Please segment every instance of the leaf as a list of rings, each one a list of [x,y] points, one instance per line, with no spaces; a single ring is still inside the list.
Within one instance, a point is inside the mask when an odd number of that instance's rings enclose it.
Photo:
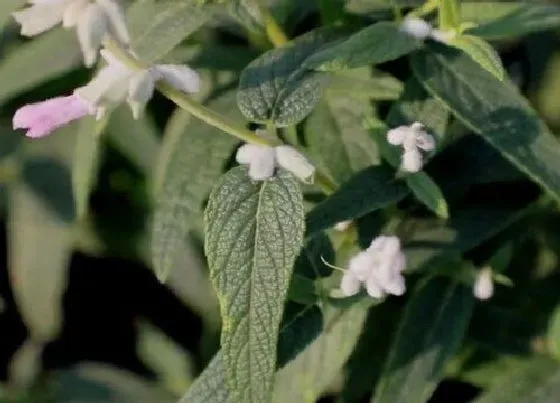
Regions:
[[[527,363],[513,370],[505,373],[494,381],[489,390],[473,402],[476,403],[522,403],[526,402],[537,403],[551,403],[557,400],[560,390],[560,367],[557,361],[544,357],[535,357]]]
[[[111,113],[107,127],[107,135],[108,141],[120,151],[133,164],[143,173],[149,177],[152,173],[160,147],[161,141],[154,123],[145,115],[138,119],[134,119],[127,106],[122,105]]]
[[[349,70],[344,70],[333,75],[328,90],[328,95],[342,95],[365,99],[378,100],[393,100],[398,99],[403,90],[403,83],[390,74],[377,71],[371,74],[371,67]]]
[[[364,122],[372,113],[370,105],[366,101],[354,99],[349,96],[337,94],[338,95],[328,95],[324,101],[320,102],[305,123],[305,139],[312,160],[320,169],[338,182],[343,183],[356,172],[373,165],[378,165],[380,161],[377,145],[368,132],[364,127]]]
[[[189,389],[185,395],[180,399],[179,403],[230,403],[230,396],[227,384],[227,379],[224,359],[224,355],[221,349],[214,357],[210,363],[200,375]]]
[[[328,267],[323,263],[323,259],[328,262],[334,261],[335,253],[329,237],[323,234],[317,234],[316,236],[308,240],[305,246],[296,260],[294,269],[294,273],[310,279],[314,279],[322,277],[329,277],[332,273],[332,269]]]
[[[443,219],[449,218],[448,206],[443,194],[436,183],[426,174],[423,171],[415,174],[406,176],[406,180],[407,184],[417,199],[425,205],[439,217]]]
[[[3,28],[6,23],[12,18],[11,13],[17,10],[26,3],[26,0],[3,0],[0,4],[0,28]]]
[[[536,114],[528,105],[526,100],[508,83],[498,81],[468,57],[453,50],[434,45],[424,52],[420,52],[412,58],[415,75],[428,91],[435,96],[463,123],[486,140],[529,177],[543,187],[554,197],[560,200],[560,145]]]
[[[499,54],[494,49],[488,42],[478,37],[471,35],[459,35],[448,44],[463,51],[468,54],[471,58],[486,70],[496,77],[500,81],[504,79],[505,73]]]
[[[415,292],[409,301],[384,367],[373,401],[383,403],[423,402],[427,401],[444,375],[445,364],[457,350],[466,331],[473,306],[473,299],[470,290],[447,279],[435,279],[423,285]]]
[[[342,221],[358,218],[368,213],[385,207],[401,200],[408,194],[408,188],[404,183],[395,179],[393,171],[386,166],[374,166],[366,169],[355,175],[342,185],[337,191],[315,207],[307,216],[307,236],[311,236],[318,232],[331,227]]]
[[[346,41],[328,46],[304,62],[307,68],[323,71],[332,71],[356,68],[373,64],[378,64],[397,59],[421,47],[421,42],[413,37],[401,31],[395,23],[383,21],[374,24],[349,37]]]
[[[480,3],[472,2],[467,2],[462,4],[462,9],[464,20],[469,21],[479,22],[480,25],[466,31],[470,34],[489,39],[493,39],[524,35],[531,33],[554,29],[560,27],[560,6],[554,4],[507,2],[502,3],[498,2],[484,2]]]
[[[295,39],[289,46],[268,51],[249,64],[241,74],[237,97],[239,109],[247,119],[261,123],[272,122],[279,127],[289,126],[297,123],[306,117],[311,111],[320,98],[329,81],[329,75],[319,72],[308,71],[304,66],[305,61],[327,43],[334,41],[336,36],[332,31],[324,30],[319,30],[307,34]]]
[[[438,2],[439,7],[438,9],[440,25],[440,29],[445,31],[451,29],[456,29],[460,27],[461,21],[461,15],[460,0],[442,0]]]
[[[303,403],[316,401],[323,393],[343,367],[355,346],[362,329],[363,323],[367,314],[367,310],[364,304],[355,304],[348,308],[335,308],[328,305],[325,312],[325,326],[319,337],[304,350],[292,361],[278,372],[275,382],[273,402]]]
[[[81,63],[82,57],[74,33],[61,30],[54,30],[17,47],[2,58],[0,62],[0,80],[3,84],[0,88],[0,104],[14,96],[30,89],[46,81],[56,78],[73,69]]]
[[[213,16],[210,7],[198,6],[194,0],[165,0],[158,3],[139,1],[133,6],[130,14],[141,14],[136,18],[149,17],[149,25],[137,24],[142,26],[142,31],[138,30],[138,36],[134,37],[132,47],[144,63],[152,63],[163,57],[187,37],[197,30]]]
[[[227,160],[231,155],[237,142],[230,136],[224,135],[221,131],[198,120],[191,120],[187,112],[177,109],[166,129],[165,141],[171,141],[172,147],[165,146],[159,158],[157,171],[159,176],[156,180],[157,187],[156,202],[153,221],[151,248],[155,271],[160,281],[164,281],[182,249],[189,229],[194,227],[202,210],[203,204],[211,189],[220,176]],[[241,117],[235,106],[235,93],[229,92],[209,102],[209,107],[234,121],[241,121]]]
[[[547,337],[549,350],[557,360],[560,355],[560,310],[558,306],[556,306],[551,316]]]
[[[303,243],[304,221],[303,198],[297,181],[291,174],[281,171],[273,178],[260,183],[251,181],[245,166],[233,169],[220,180],[211,194],[205,214],[205,248],[211,272],[211,278],[220,298],[221,314],[224,325],[222,331],[222,348],[233,402],[265,402],[270,396],[276,364],[276,348],[281,317],[294,262]]]
[[[78,218],[84,218],[87,213],[89,202],[89,198],[94,188],[99,166],[100,140],[100,136],[107,123],[106,119],[99,122],[92,117],[86,117],[81,120],[79,128],[76,133],[77,139],[74,160],[72,170],[72,181],[76,212]]]

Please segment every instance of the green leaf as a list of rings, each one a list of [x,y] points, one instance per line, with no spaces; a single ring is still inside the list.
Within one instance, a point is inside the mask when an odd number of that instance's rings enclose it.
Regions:
[[[289,46],[268,51],[248,65],[241,74],[237,98],[239,109],[250,120],[263,123],[271,122],[280,127],[296,124],[307,116],[319,100],[323,91],[329,83],[329,75],[325,73],[309,71],[304,66],[305,61],[326,44],[335,40],[336,36],[332,31],[324,30],[318,30],[296,38]]]
[[[221,312],[224,325],[222,331],[222,346],[233,402],[263,402],[269,400],[276,364],[276,347],[283,308],[294,262],[303,243],[304,221],[303,198],[297,181],[291,174],[281,171],[273,178],[263,182],[254,182],[249,178],[246,167],[237,167],[222,177],[211,194],[205,214],[205,248],[211,272],[211,278],[220,298]]]
[[[210,7],[198,6],[194,0],[166,0],[156,3],[150,0],[136,2],[130,11],[131,19],[137,19],[138,28],[133,31],[133,48],[141,60],[147,63],[152,63],[160,59],[172,50],[180,43],[204,24],[213,16]],[[149,18],[146,25],[141,23],[142,18]]]
[[[351,96],[355,98],[378,100],[393,100],[398,99],[403,90],[403,83],[391,75],[380,71],[376,71],[372,74],[370,67],[350,70],[344,70],[332,76],[330,85],[328,89],[328,94],[334,96],[338,95]]]
[[[188,390],[186,394],[180,399],[179,403],[230,403],[230,396],[229,389],[227,385],[227,379],[223,352],[220,350]]]
[[[478,22],[480,25],[466,31],[470,34],[481,37],[493,39],[524,35],[531,33],[554,29],[560,27],[560,6],[554,4],[509,2],[467,2],[462,4],[463,21],[469,21]]]
[[[99,166],[100,140],[101,134],[107,123],[106,118],[99,122],[92,117],[86,117],[81,120],[79,128],[76,134],[77,136],[74,160],[72,170],[72,182],[77,218],[84,218],[87,213],[89,202],[89,198],[94,188]]]
[[[385,166],[374,166],[366,169],[355,175],[346,182],[333,194],[314,208],[307,216],[307,235],[309,236],[333,226],[339,222],[358,218],[368,213],[385,207],[401,200],[408,194],[408,188],[403,182],[395,179],[393,170]]]
[[[11,17],[11,13],[17,10],[26,3],[26,0],[5,0],[0,3],[0,28],[3,28],[5,24],[9,21]]]
[[[46,81],[56,78],[73,69],[82,62],[82,57],[75,37],[75,33],[62,30],[54,30],[32,40],[15,48],[0,60],[0,80],[2,84],[0,88],[0,102],[4,102],[14,96],[30,89]]]
[[[547,338],[548,342],[549,350],[557,360],[560,356],[560,309],[557,305],[551,316],[548,332]]]
[[[108,141],[122,153],[134,165],[143,173],[149,177],[152,173],[160,147],[161,142],[155,125],[148,116],[144,115],[138,119],[134,119],[127,105],[122,105],[111,113],[107,127],[107,135]]]
[[[322,395],[343,367],[355,346],[362,329],[367,312],[367,308],[362,304],[355,304],[348,308],[335,308],[331,306],[326,307],[324,320],[325,324],[323,331],[317,339],[310,344],[292,361],[278,372],[275,382],[273,402],[284,402],[297,403],[314,402]]]
[[[535,357],[529,362],[512,371],[508,371],[494,381],[489,390],[473,402],[476,403],[522,403],[526,402],[537,403],[551,403],[556,401],[560,391],[560,366],[557,361],[544,357]]]
[[[488,42],[478,37],[471,35],[459,35],[451,41],[448,44],[459,49],[466,53],[477,63],[501,81],[504,79],[505,73],[499,54],[494,49]]]
[[[459,119],[468,127],[485,139],[523,172],[546,189],[550,194],[560,200],[560,145],[522,96],[516,91],[510,83],[499,81],[467,56],[454,50],[435,45],[424,52],[421,52],[412,57],[415,75],[428,91],[436,97]]]
[[[460,4],[459,0],[442,0],[438,1],[439,7],[439,13],[440,29],[446,31],[452,29],[458,29],[461,23],[461,11]]]
[[[331,71],[356,68],[373,64],[378,64],[397,59],[421,47],[421,42],[413,37],[399,30],[398,24],[384,21],[374,24],[349,37],[346,41],[326,47],[305,61],[305,67],[323,71]]]
[[[296,260],[294,269],[294,273],[310,279],[315,279],[321,277],[329,277],[332,273],[332,269],[328,267],[323,263],[323,259],[328,262],[333,262],[335,258],[335,253],[329,237],[324,234],[317,234],[316,236],[308,240],[305,246]]]
[[[337,182],[343,183],[356,172],[372,165],[378,165],[380,161],[377,145],[368,132],[364,127],[365,120],[372,114],[371,107],[367,101],[352,98],[347,95],[336,94],[328,96],[315,109],[306,121],[305,128],[305,139],[311,158],[321,171],[325,172]]]
[[[426,402],[444,375],[445,364],[453,355],[458,348],[466,331],[473,306],[473,299],[470,290],[447,279],[433,279],[416,290],[409,301],[384,367],[373,401],[380,403]]]
[[[231,156],[237,141],[218,130],[198,120],[191,120],[188,112],[178,109],[171,119],[166,129],[164,144],[158,163],[156,183],[156,204],[154,214],[152,233],[152,256],[156,273],[162,282],[174,266],[178,255],[182,250],[188,230],[195,227],[205,201],[212,187],[221,175],[227,159]],[[207,103],[209,107],[234,121],[242,121],[239,113],[235,107],[235,92],[229,92]]]
[[[430,176],[423,172],[420,172],[415,174],[406,176],[406,182],[416,198],[432,211],[439,217],[445,219],[449,218],[449,213],[447,203],[442,192],[438,186],[430,177]]]

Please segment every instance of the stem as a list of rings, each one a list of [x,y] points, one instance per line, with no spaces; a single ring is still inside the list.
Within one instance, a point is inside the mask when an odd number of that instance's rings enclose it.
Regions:
[[[239,126],[235,123],[210,109],[202,105],[165,81],[161,80],[157,83],[156,87],[161,93],[180,107],[206,123],[246,142],[259,145],[268,146],[276,146],[281,143],[260,136],[249,130]],[[106,38],[104,42],[106,48],[125,65],[134,70],[144,70],[148,68],[130,54],[126,50],[122,49],[118,43],[111,38]],[[337,187],[331,180],[322,173],[316,170],[315,176],[317,185],[328,195],[333,193]]]
[[[281,47],[287,44],[289,40],[287,36],[272,14],[270,12],[267,7],[261,4],[260,0],[256,0],[259,10],[264,20],[265,27],[267,35],[271,43],[276,47]]]

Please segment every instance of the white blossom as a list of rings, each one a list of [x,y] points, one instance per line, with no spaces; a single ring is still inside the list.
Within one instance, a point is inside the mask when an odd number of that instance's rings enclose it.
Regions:
[[[340,289],[343,295],[350,296],[357,294],[359,292],[361,285],[365,285],[366,290],[369,295],[374,298],[381,298],[388,294],[395,295],[403,295],[406,289],[405,280],[402,273],[406,265],[406,257],[402,251],[399,238],[395,236],[379,236],[372,241],[370,245],[366,250],[359,253],[350,260],[349,265],[341,280]]]
[[[125,17],[118,1],[114,0],[27,0],[31,5],[25,9],[13,13],[13,17],[21,26],[21,34],[25,36],[34,36],[42,33],[62,23],[65,28],[75,28],[83,55],[85,64],[89,67],[96,61],[98,52],[104,36],[108,33],[115,37],[122,44],[127,46],[130,42],[130,36],[127,29]]]
[[[157,65],[140,70],[130,68],[119,60],[106,49],[102,49],[100,53],[107,64],[86,86],[76,89],[75,94],[95,105],[98,109],[98,119],[102,116],[108,107],[126,101],[131,108],[134,118],[138,118],[153,95],[156,82],[160,80],[166,80],[174,87],[186,93],[193,93],[199,91],[201,84],[200,78],[195,71],[184,65]]]
[[[254,180],[259,181],[263,181],[273,176],[276,167],[281,167],[292,173],[304,182],[311,183],[313,180],[315,168],[307,159],[307,158],[294,148],[287,145],[283,145],[274,147],[247,143],[241,146],[238,150],[236,156],[237,163],[249,166],[249,176]]]
[[[422,19],[414,16],[407,16],[402,23],[400,27],[400,30],[420,40],[424,40],[429,37],[432,32],[432,27],[429,23]]]
[[[494,292],[494,288],[492,276],[492,272],[491,268],[487,267],[480,270],[477,275],[473,288],[473,293],[476,298],[482,300],[486,300],[492,297]]]
[[[352,220],[345,220],[347,221],[342,221],[337,223],[334,227],[337,231],[342,232],[346,231],[350,226],[352,224]]]
[[[402,126],[389,130],[387,134],[387,139],[390,144],[403,147],[403,153],[401,161],[401,168],[405,171],[413,173],[418,172],[423,168],[423,157],[420,150],[429,152],[435,149],[435,141],[432,135],[428,134],[422,123],[416,122],[409,126]]]

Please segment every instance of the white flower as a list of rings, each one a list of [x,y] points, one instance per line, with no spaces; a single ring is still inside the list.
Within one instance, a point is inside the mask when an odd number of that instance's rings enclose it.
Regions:
[[[431,151],[435,149],[435,142],[434,137],[427,133],[423,125],[419,122],[415,122],[410,126],[402,126],[389,130],[387,134],[387,139],[390,144],[395,145],[401,145],[403,148],[403,152],[401,166],[404,171],[413,173],[418,172],[422,169],[423,163],[423,157],[420,150],[427,151]]]
[[[424,20],[420,18],[413,16],[407,16],[404,20],[399,29],[404,32],[420,40],[424,40],[429,37],[432,32],[432,26]]]
[[[106,48],[99,52],[107,63],[91,81],[85,86],[75,90],[75,94],[95,105],[98,109],[98,118],[102,116],[106,109],[112,105],[127,101],[132,111],[134,118],[138,118],[153,94],[156,82],[163,79],[176,88],[187,93],[193,93],[199,91],[201,83],[200,78],[195,71],[183,65],[158,65],[140,70],[133,69],[125,65],[110,53]]]
[[[342,221],[337,223],[334,227],[337,231],[342,232],[346,231],[350,226],[352,224],[352,220],[345,220],[347,221]]]
[[[62,23],[65,28],[76,28],[77,33],[85,63],[89,68],[96,61],[98,52],[105,34],[110,33],[124,45],[128,45],[130,41],[129,35],[124,14],[117,0],[27,0],[32,5],[22,10],[13,13],[14,18],[21,26],[21,34],[27,36],[34,36],[42,33]]]
[[[388,294],[397,295],[403,295],[406,289],[405,280],[402,273],[406,265],[406,259],[404,254],[401,249],[400,240],[395,236],[380,236],[375,238],[367,249],[359,253],[350,260],[348,269],[343,276],[341,281],[340,288],[343,295],[348,296],[352,296],[359,292],[361,284],[364,284],[369,295],[374,298],[381,298]]]
[[[291,172],[301,180],[310,184],[313,180],[315,168],[307,159],[307,158],[294,148],[290,146],[284,145],[273,147],[248,143],[241,146],[238,150],[236,156],[237,163],[249,166],[249,176],[254,180],[259,181],[263,181],[273,176],[276,166],[281,167]]]
[[[473,293],[476,298],[482,300],[487,300],[493,296],[494,289],[492,276],[492,272],[491,268],[487,267],[480,270],[477,275],[473,288]]]

